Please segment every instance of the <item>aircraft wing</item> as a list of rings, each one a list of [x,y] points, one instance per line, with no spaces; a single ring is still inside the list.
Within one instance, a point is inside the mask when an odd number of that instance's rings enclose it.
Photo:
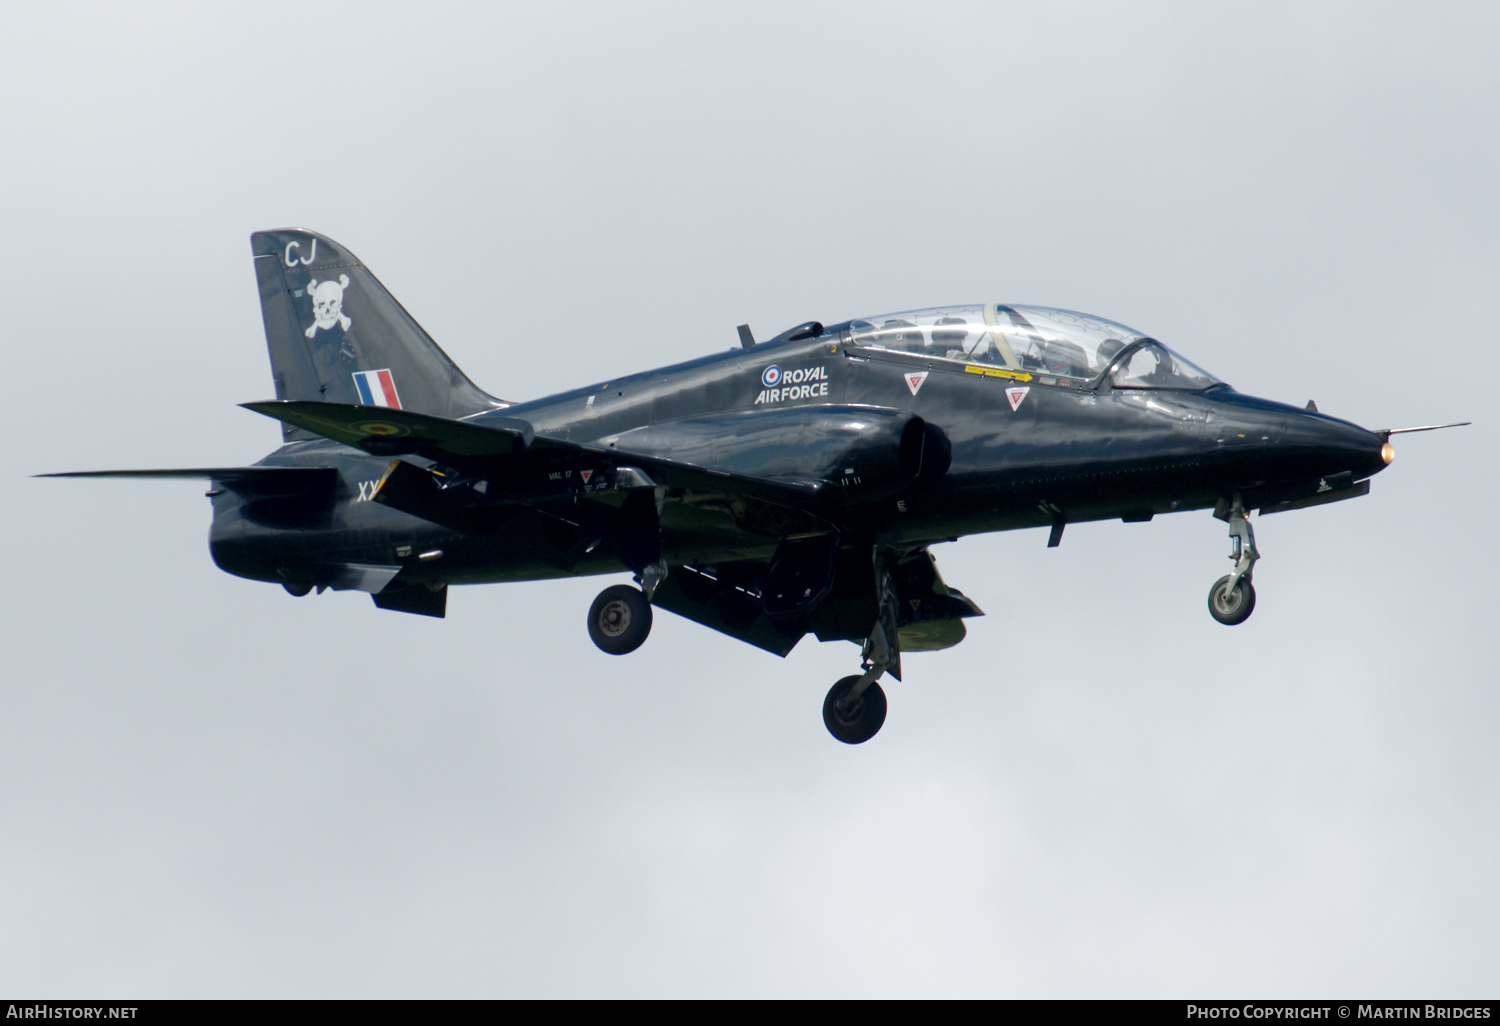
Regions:
[[[456,457],[461,461],[478,457],[501,456],[524,450],[531,444],[535,433],[528,422],[514,418],[489,418],[482,424],[375,406],[289,400],[241,404],[246,408],[321,436],[378,455],[418,455],[431,458]]]
[[[584,463],[593,462],[612,473],[596,482],[597,491],[615,486],[617,468],[635,466],[650,476],[650,483],[693,492],[729,492],[799,509],[819,504],[829,491],[822,482],[758,478],[624,450],[577,443],[536,434],[530,423],[518,418],[487,418],[481,422],[459,421],[388,408],[305,401],[274,401],[242,404],[248,409],[379,456],[417,455],[466,471],[482,471],[521,457],[553,456]],[[548,489],[520,489],[515,496],[518,502],[547,497]],[[396,482],[391,481],[387,500],[395,498]],[[590,477],[585,474],[580,483],[588,491]],[[403,505],[407,512],[425,515]]]

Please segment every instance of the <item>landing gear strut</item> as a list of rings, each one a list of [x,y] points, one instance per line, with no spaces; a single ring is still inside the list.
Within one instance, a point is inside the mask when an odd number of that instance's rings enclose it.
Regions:
[[[1235,572],[1215,582],[1208,595],[1208,610],[1215,620],[1226,625],[1237,625],[1248,619],[1254,609],[1256,596],[1252,581],[1254,564],[1261,557],[1255,543],[1254,534],[1240,495],[1235,495],[1227,516],[1232,549],[1229,557],[1235,561]]]
[[[887,671],[900,680],[900,651],[896,623],[896,588],[888,572],[881,570],[876,578],[880,583],[880,612],[876,623],[862,650],[864,673],[843,678],[833,685],[825,699],[823,710],[825,726],[836,739],[847,744],[860,744],[875,736],[883,725],[887,712],[886,696],[877,681]]]
[[[591,640],[606,654],[623,655],[636,650],[645,642],[652,625],[652,599],[657,588],[668,574],[668,565],[662,557],[659,517],[666,492],[637,468],[623,467],[615,470],[615,487],[627,491],[626,497],[610,530],[614,536],[622,561],[634,570],[639,589],[617,584],[605,589],[595,600],[589,612],[588,629]]]

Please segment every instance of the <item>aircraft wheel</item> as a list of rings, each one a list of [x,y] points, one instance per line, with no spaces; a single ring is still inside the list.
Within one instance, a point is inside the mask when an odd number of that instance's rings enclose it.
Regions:
[[[1208,596],[1208,610],[1215,620],[1226,625],[1237,625],[1248,619],[1254,609],[1256,597],[1252,583],[1248,579],[1240,578],[1233,589],[1227,588],[1233,576],[1228,575],[1215,582]]]
[[[284,582],[282,586],[290,595],[297,597],[303,597],[309,594],[313,589],[313,584],[306,582]]]
[[[622,655],[634,651],[646,640],[652,625],[652,610],[649,602],[642,590],[626,585],[617,585],[604,589],[595,600],[589,612],[588,629],[590,637],[599,649],[609,654]]]
[[[857,674],[842,679],[833,685],[825,699],[823,717],[828,730],[838,740],[847,744],[860,744],[875,736],[882,726],[887,714],[887,699],[878,683],[871,683],[850,707],[839,709],[839,702],[860,678]]]

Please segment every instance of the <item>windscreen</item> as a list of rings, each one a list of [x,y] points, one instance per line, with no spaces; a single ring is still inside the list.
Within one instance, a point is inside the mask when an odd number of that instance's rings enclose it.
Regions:
[[[1162,388],[1200,390],[1218,383],[1215,378],[1153,340],[1149,341],[1127,354],[1116,366],[1111,375],[1111,384],[1118,388]]]

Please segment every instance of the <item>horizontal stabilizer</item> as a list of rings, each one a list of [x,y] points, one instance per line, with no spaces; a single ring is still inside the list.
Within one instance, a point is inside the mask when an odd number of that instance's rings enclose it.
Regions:
[[[330,467],[295,467],[248,466],[244,467],[123,470],[42,474],[37,477],[171,479],[209,479],[239,493],[259,497],[294,496],[331,488],[337,477],[337,470]]]
[[[481,422],[460,421],[392,408],[307,401],[271,401],[242,404],[245,408],[321,436],[378,455],[419,455],[434,458],[453,456],[474,458],[506,455],[525,449],[534,438],[531,424],[516,418],[489,418]]]

